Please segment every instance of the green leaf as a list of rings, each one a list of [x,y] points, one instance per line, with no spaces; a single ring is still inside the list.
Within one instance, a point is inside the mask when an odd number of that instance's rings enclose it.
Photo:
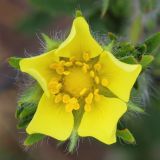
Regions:
[[[8,60],[9,65],[14,68],[16,69],[20,69],[19,63],[22,58],[16,57],[10,57]]]
[[[137,112],[143,114],[145,114],[144,108],[143,110],[142,108],[138,106],[134,103],[131,101],[129,101],[127,105],[128,107],[129,112],[130,111]]]
[[[102,6],[101,17],[105,17],[104,16],[106,13],[108,9],[109,4],[109,0],[102,0]]]
[[[147,40],[146,39],[144,43],[147,45],[147,53],[153,53],[160,45],[160,32],[157,33],[153,35],[149,38]]]
[[[45,136],[46,135],[38,134],[30,134],[32,135],[27,135],[29,136],[25,139],[24,144],[25,146],[29,146],[34,144],[42,140]]]
[[[150,64],[154,59],[155,58],[151,55],[143,55],[140,61],[141,66],[142,64],[143,69],[145,69],[149,64],[150,66]]]
[[[139,15],[136,17],[135,18],[132,24],[131,25],[129,33],[130,34],[129,38],[130,37],[131,42],[135,43],[138,42],[141,32],[142,28],[142,17],[143,16]]]
[[[117,130],[116,135],[117,133],[117,137],[118,137],[124,141],[125,142],[131,144],[136,144],[136,141],[134,137],[130,131],[126,128],[126,129],[121,130]]]
[[[132,56],[125,56],[127,57],[122,57],[120,60],[125,63],[132,64],[137,64],[138,63],[136,59]]]
[[[45,34],[43,33],[41,34],[45,42],[45,45],[46,51],[50,51],[57,48],[60,44],[60,42],[50,38]]]

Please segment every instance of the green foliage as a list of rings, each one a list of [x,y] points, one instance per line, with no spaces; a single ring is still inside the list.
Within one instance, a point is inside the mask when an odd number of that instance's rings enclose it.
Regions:
[[[44,135],[40,134],[30,134],[32,135],[28,135],[24,142],[25,147],[26,146],[29,146],[34,144],[44,139],[46,137]]]
[[[14,68],[16,69],[20,69],[19,63],[22,58],[14,57],[10,57],[8,60],[9,65]]]
[[[145,40],[144,44],[148,45],[147,46],[147,53],[150,54],[154,52],[160,45],[160,32],[156,33],[146,40]]]
[[[24,91],[19,99],[18,103],[18,107],[17,107],[15,115],[16,117],[19,121],[18,126],[17,124],[17,128],[26,128],[29,123],[33,117],[36,111],[38,103],[41,97],[43,92],[40,86],[36,83],[37,84],[34,84],[30,87]]]
[[[50,51],[57,48],[60,44],[62,42],[60,42],[56,40],[52,39],[45,34],[43,33],[41,34],[43,39],[45,43],[45,46],[46,52],[49,51]]]
[[[102,5],[101,18],[102,16],[103,18],[106,13],[109,6],[109,0],[102,0]]]
[[[128,110],[134,112],[138,113],[145,114],[145,113],[144,109],[143,109],[136,104],[131,101],[129,101],[127,105],[128,106]]]
[[[134,137],[130,131],[126,128],[126,129],[121,130],[117,130],[117,133],[116,131],[117,137],[118,137],[124,141],[126,143],[132,144],[136,144],[136,141]]]
[[[142,64],[143,69],[144,69],[151,64],[151,63],[154,59],[155,58],[151,55],[142,55],[142,57],[140,61],[141,66]]]

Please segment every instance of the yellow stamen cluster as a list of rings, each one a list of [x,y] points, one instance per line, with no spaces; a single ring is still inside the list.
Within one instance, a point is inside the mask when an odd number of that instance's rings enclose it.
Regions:
[[[79,61],[76,60],[75,57],[71,57],[69,60],[67,59],[56,62],[50,65],[50,69],[52,69],[56,71],[56,73],[61,77],[58,79],[52,78],[48,85],[51,94],[55,96],[55,100],[54,98],[55,103],[64,103],[65,105],[65,109],[67,112],[71,112],[74,110],[79,110],[81,101],[84,101],[85,105],[84,106],[84,110],[88,112],[92,111],[91,110],[93,101],[98,101],[100,100],[99,87],[100,85],[104,87],[108,87],[108,80],[103,78],[104,79],[99,79],[99,71],[100,71],[102,67],[100,63],[98,62],[94,64],[89,62],[93,61],[92,60],[89,53],[88,52],[84,52],[82,56],[83,60]]]

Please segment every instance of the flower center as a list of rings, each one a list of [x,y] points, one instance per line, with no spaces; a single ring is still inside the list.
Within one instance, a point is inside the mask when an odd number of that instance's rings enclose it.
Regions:
[[[89,74],[83,72],[81,68],[79,67],[74,67],[69,70],[70,72],[70,74],[64,77],[64,90],[73,96],[78,98],[79,97],[81,96],[82,92],[86,90],[86,91],[90,91],[93,84],[92,80]]]
[[[94,101],[98,101],[100,100],[99,89],[100,86],[107,87],[108,85],[108,80],[106,79],[100,79],[99,75],[99,71],[100,71],[102,67],[100,63],[99,62],[95,62],[90,58],[88,53],[84,53],[83,55],[83,59],[82,61],[78,61],[73,58],[68,59],[53,63],[50,65],[50,69],[52,69],[56,71],[56,73],[61,77],[59,78],[53,77],[50,81],[48,85],[49,90],[51,94],[55,96],[55,103],[64,103],[66,107],[65,108],[67,112],[71,112],[74,108],[74,110],[79,110],[80,106],[82,100],[85,104],[84,106],[84,110],[89,112],[91,109],[91,105]]]

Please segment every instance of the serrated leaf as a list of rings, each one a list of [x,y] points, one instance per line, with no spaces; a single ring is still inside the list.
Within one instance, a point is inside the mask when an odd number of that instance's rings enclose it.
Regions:
[[[16,69],[20,69],[19,63],[22,58],[16,57],[10,57],[8,60],[9,65],[14,68]]]
[[[24,142],[25,147],[26,146],[29,146],[34,144],[42,140],[45,136],[46,135],[40,134],[30,134],[32,135],[28,135]]]
[[[149,64],[150,66],[150,64],[154,59],[155,58],[151,55],[143,55],[140,61],[141,66],[142,64],[143,69],[145,69]]]
[[[125,63],[132,64],[137,64],[138,63],[136,59],[132,56],[125,56],[127,57],[122,57],[120,60]]]
[[[57,48],[60,44],[60,42],[53,39],[52,39],[45,34],[43,33],[41,34],[45,42],[45,47],[46,51],[50,51]]]
[[[146,40],[145,40],[144,44],[148,45],[147,46],[147,53],[153,53],[160,45],[160,32],[159,32],[155,34],[150,37]]]
[[[127,105],[128,107],[129,112],[130,111],[137,112],[143,114],[145,114],[144,108],[143,110],[142,108],[138,106],[134,103],[131,101],[129,101]]]
[[[117,136],[118,137],[124,141],[125,142],[131,144],[136,144],[136,141],[134,137],[130,131],[126,128],[126,129],[121,130],[117,130],[116,134]]]
[[[109,4],[109,0],[102,0],[102,6],[101,17],[105,17],[104,16],[106,13],[108,9]]]

